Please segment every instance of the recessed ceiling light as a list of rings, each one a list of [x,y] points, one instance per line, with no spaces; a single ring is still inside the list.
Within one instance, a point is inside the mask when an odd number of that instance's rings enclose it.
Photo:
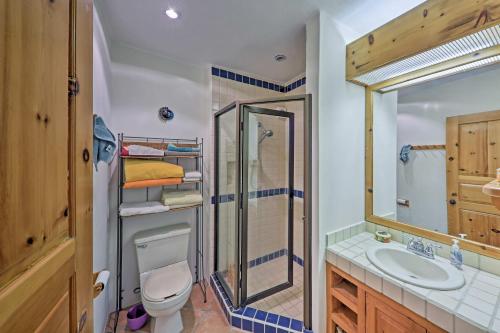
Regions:
[[[275,61],[280,62],[282,62],[286,60],[287,58],[287,56],[282,54],[278,54],[274,56]]]
[[[169,18],[173,19],[177,19],[179,16],[179,15],[174,9],[170,8],[166,10],[165,13]]]

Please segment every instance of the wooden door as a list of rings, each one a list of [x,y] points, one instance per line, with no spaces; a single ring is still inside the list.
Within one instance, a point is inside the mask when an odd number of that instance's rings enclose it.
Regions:
[[[82,158],[84,148],[91,157],[92,91],[92,1],[78,0],[65,1],[37,0],[0,0],[0,138],[2,155],[0,168],[0,332],[92,332],[92,177],[91,161]],[[80,74],[86,81],[80,81],[80,94],[68,97],[68,78]]]
[[[496,169],[500,167],[500,111],[494,111],[447,118],[446,130],[447,134],[446,144],[447,156],[447,190],[448,212],[448,231],[449,235],[467,234],[467,239],[490,245],[498,246],[500,235],[500,211],[492,205],[490,197],[482,193],[482,186],[496,178]]]
[[[366,294],[366,333],[425,333],[427,330],[409,318],[405,316],[400,312],[396,311],[386,304],[377,300],[376,298],[369,294]]]

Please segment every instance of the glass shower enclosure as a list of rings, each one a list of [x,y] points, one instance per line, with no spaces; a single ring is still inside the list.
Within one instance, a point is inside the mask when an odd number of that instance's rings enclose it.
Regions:
[[[215,114],[215,273],[235,308],[251,304],[293,286],[294,215],[294,125],[295,117],[294,113],[285,111],[281,106],[288,101],[303,101],[308,103],[308,95],[300,96],[243,102],[234,102]],[[305,281],[310,281],[310,272],[305,272]],[[310,303],[310,296],[303,298]],[[305,243],[309,243],[311,239],[304,239]],[[272,261],[271,265],[264,264]]]

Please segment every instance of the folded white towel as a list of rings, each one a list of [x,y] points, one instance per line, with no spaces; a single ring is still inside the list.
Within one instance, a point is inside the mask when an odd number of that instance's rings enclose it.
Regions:
[[[201,181],[201,178],[183,178],[183,182],[186,183],[193,182],[197,182]]]
[[[172,208],[173,206],[177,207],[180,205],[194,205],[199,204],[203,202],[203,198],[201,194],[198,190],[184,190],[176,191],[164,190],[162,194],[162,199],[163,204],[167,205]]]
[[[149,201],[145,202],[131,202],[127,203],[125,202],[120,205],[120,214],[122,217],[148,214],[159,213],[169,211],[170,207],[165,205],[160,202],[156,201]]]
[[[164,151],[162,150],[156,149],[151,147],[139,145],[131,145],[127,147],[129,155],[134,156],[164,156]]]
[[[185,174],[184,178],[192,178],[201,179],[202,175],[201,172],[197,171],[188,171],[190,172],[185,172]]]

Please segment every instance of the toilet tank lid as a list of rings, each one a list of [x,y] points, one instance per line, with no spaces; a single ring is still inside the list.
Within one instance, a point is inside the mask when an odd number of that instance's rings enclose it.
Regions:
[[[190,225],[187,223],[180,223],[182,224],[177,224],[165,227],[157,228],[143,231],[139,232],[135,235],[134,240],[135,244],[138,245],[175,236],[189,233],[191,229]]]

